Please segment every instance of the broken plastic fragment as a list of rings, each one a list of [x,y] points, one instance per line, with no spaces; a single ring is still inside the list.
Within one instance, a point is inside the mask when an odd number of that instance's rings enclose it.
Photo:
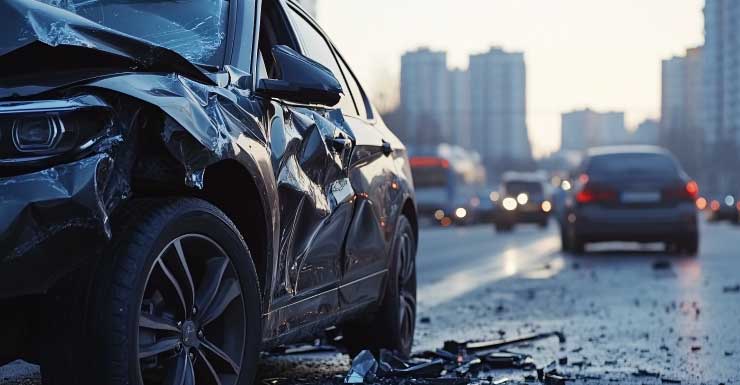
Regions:
[[[364,350],[356,356],[352,362],[352,365],[349,372],[345,378],[344,383],[349,384],[359,384],[372,381],[375,377],[378,366],[378,364],[372,353],[367,350]]]

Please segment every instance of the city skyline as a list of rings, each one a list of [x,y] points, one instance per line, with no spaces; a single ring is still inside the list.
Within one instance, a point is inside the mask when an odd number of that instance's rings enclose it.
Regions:
[[[600,110],[624,110],[627,127],[633,128],[647,118],[660,118],[661,60],[684,53],[687,47],[703,45],[703,0],[608,1],[566,0],[554,2],[537,2],[533,0],[485,2],[472,0],[466,8],[455,7],[455,2],[441,0],[396,2],[384,0],[368,3],[357,1],[321,0],[318,5],[319,20],[351,63],[379,108],[397,103],[400,77],[400,57],[405,52],[428,45],[433,51],[446,51],[450,68],[468,68],[468,55],[487,52],[491,46],[499,46],[508,51],[522,51],[527,63],[527,124],[535,156],[542,157],[560,148],[560,113],[588,107]],[[415,18],[413,28],[408,28],[408,16],[423,4],[427,7],[423,16]],[[356,28],[357,19],[364,22],[364,28]]]
[[[511,167],[532,167],[532,151],[526,123],[526,66],[523,53],[505,51],[498,47],[491,47],[486,53],[470,54],[470,65],[467,70],[449,69],[446,52],[422,48],[404,53],[401,59],[400,105],[396,112],[400,117],[396,132],[411,147],[427,146],[439,143],[457,145],[480,154],[485,164],[492,171],[502,168]]]

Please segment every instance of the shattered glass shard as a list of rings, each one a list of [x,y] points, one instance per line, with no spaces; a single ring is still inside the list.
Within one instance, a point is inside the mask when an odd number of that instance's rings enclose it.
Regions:
[[[351,384],[359,384],[372,381],[378,368],[378,364],[372,353],[366,350],[364,350],[353,359],[351,368],[344,381],[344,383]]]

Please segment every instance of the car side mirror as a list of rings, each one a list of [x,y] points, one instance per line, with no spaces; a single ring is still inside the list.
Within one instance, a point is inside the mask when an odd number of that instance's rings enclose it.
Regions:
[[[300,54],[287,46],[277,45],[272,48],[272,53],[279,71],[279,79],[262,79],[258,82],[256,93],[264,97],[275,98],[302,104],[317,104],[331,107],[339,103],[343,93],[341,85],[332,72],[323,65]]]

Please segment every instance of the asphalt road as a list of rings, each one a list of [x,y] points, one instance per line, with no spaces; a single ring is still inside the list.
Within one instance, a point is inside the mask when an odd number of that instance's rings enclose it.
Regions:
[[[557,229],[553,224],[548,230],[524,226],[508,234],[496,234],[489,225],[447,229],[431,228],[422,230],[418,260],[419,310],[415,351],[440,348],[445,340],[459,340],[505,338],[533,332],[563,331],[568,341],[545,340],[514,347],[518,351],[531,354],[540,366],[562,359],[559,370],[586,384],[611,383],[657,384],[675,381],[685,384],[740,384],[740,287],[740,228],[724,224],[703,224],[701,253],[695,257],[665,254],[660,245],[604,244],[589,249],[585,256],[576,256],[560,253]],[[315,383],[336,382],[349,366],[348,356],[336,353],[284,357],[266,357],[261,364],[260,378],[284,377],[288,383]],[[39,383],[37,369],[22,363],[0,369],[0,384]],[[517,383],[526,373],[501,371],[493,376],[507,376]]]

